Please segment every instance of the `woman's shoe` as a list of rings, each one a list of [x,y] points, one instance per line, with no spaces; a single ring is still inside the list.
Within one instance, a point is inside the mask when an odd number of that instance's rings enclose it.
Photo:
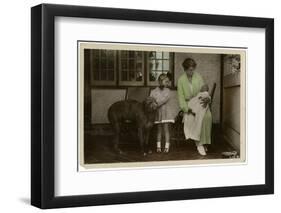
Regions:
[[[206,154],[205,149],[203,145],[198,145],[197,148],[199,154],[203,156],[207,155]]]
[[[205,152],[208,152],[208,149],[206,145],[204,146]]]

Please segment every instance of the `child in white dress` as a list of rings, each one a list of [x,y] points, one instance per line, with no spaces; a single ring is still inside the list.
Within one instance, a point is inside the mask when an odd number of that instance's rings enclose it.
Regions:
[[[166,74],[161,74],[158,78],[158,80],[159,86],[153,90],[151,92],[150,96],[154,98],[157,102],[158,106],[155,122],[157,126],[157,135],[156,150],[159,154],[162,150],[161,145],[162,134],[164,134],[165,140],[165,144],[164,153],[168,153],[169,152],[170,144],[170,123],[174,123],[174,119],[173,116],[171,112],[170,95],[170,89],[168,88],[170,84],[170,81]]]
[[[211,98],[208,92],[209,88],[208,89],[208,85],[203,85],[201,88],[200,92],[194,97],[188,101],[188,111],[184,116],[184,132],[186,139],[191,139],[196,141],[200,141],[201,128],[203,119],[208,108],[208,105],[205,107],[202,106],[202,99],[207,98]]]

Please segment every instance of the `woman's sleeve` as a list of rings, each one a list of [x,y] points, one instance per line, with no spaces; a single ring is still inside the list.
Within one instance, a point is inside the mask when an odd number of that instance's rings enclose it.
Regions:
[[[180,109],[184,112],[187,112],[188,110],[188,108],[187,103],[185,99],[183,90],[181,81],[178,81],[178,88],[177,86],[178,97]]]

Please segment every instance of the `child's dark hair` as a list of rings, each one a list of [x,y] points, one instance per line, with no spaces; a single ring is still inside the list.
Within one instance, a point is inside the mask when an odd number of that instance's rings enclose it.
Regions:
[[[160,82],[166,78],[167,78],[167,75],[163,73],[161,74],[160,74],[158,78],[158,82]]]
[[[173,81],[173,76],[171,72],[169,70],[166,75],[169,80],[172,81]]]

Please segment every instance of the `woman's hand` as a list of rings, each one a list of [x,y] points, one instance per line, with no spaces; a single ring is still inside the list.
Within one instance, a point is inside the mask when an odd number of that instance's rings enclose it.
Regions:
[[[194,116],[196,116],[196,112],[195,114],[190,108],[187,113],[188,115],[191,114]]]
[[[202,106],[202,107],[206,108],[207,106],[211,101],[212,100],[208,97],[201,99],[201,102],[200,102]]]

